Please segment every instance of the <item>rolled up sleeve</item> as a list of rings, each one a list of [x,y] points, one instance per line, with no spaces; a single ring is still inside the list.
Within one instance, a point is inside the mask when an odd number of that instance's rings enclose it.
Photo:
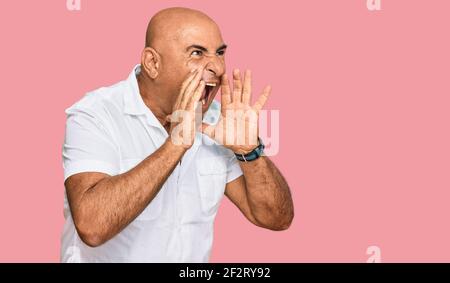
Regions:
[[[243,173],[238,161],[235,155],[230,150],[230,154],[228,158],[227,171],[227,178],[226,182],[229,183],[234,180],[243,175]]]

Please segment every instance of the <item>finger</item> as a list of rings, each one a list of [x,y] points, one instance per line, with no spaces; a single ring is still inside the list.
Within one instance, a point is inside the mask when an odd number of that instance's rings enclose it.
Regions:
[[[233,72],[233,102],[236,103],[241,102],[242,90],[242,86],[241,77],[239,69],[235,69]]]
[[[244,78],[244,82],[242,96],[242,101],[245,105],[249,105],[249,104],[251,100],[251,71],[249,70],[248,69],[245,73]]]
[[[184,94],[188,94],[193,92],[197,87],[202,77],[203,73],[203,67],[201,67],[194,72],[194,75],[190,81],[189,81],[184,90]]]
[[[193,79],[197,74],[198,73],[198,69],[194,69],[188,74],[187,78],[183,81],[180,91],[181,94],[184,93],[187,87]]]
[[[194,69],[189,73],[187,77],[183,82],[181,86],[179,94],[175,103],[175,107],[178,107],[180,104],[181,106],[181,100],[183,99],[184,93],[187,87],[193,79],[197,73],[198,71],[198,69]]]
[[[231,92],[229,83],[228,78],[226,74],[224,74],[221,79],[221,105],[225,106],[226,105],[230,104],[232,102],[231,99]]]
[[[203,67],[198,70],[198,71],[187,87],[183,94],[183,97],[181,101],[181,105],[182,109],[185,109],[187,105],[189,100],[193,94],[193,93],[198,86],[202,77],[203,71]]]
[[[271,86],[266,86],[263,91],[263,92],[256,102],[254,106],[253,105],[253,109],[257,111],[258,112],[262,109],[268,98],[271,92]]]
[[[188,105],[187,109],[189,110],[193,110],[197,102],[199,101],[202,94],[205,88],[205,84],[206,85],[204,80],[201,80],[198,86],[195,90],[188,103]]]

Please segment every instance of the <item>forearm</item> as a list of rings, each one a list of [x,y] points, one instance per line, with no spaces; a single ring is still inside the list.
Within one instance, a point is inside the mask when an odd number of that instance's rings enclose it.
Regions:
[[[290,224],[294,215],[294,211],[292,199],[289,187],[286,181],[277,168],[268,157],[263,156],[256,160],[251,162],[240,162],[241,168],[244,174],[246,186],[248,203],[253,215],[257,221],[264,225],[276,230],[282,230],[287,228]]]
[[[78,226],[81,226],[79,230],[84,231],[96,243],[102,243],[108,240],[118,233],[137,217],[155,197],[168,177],[172,172],[183,155],[186,149],[173,145],[170,141],[166,141],[161,147],[132,169],[122,174],[105,178],[100,181],[94,186],[86,191],[79,202],[78,213]]]

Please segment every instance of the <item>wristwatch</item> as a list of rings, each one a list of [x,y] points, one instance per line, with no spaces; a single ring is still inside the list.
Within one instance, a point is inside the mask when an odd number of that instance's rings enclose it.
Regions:
[[[258,136],[258,144],[259,144],[255,149],[248,153],[244,155],[242,154],[235,153],[236,158],[240,161],[249,162],[258,159],[259,157],[263,155],[263,153],[265,146],[260,138]]]

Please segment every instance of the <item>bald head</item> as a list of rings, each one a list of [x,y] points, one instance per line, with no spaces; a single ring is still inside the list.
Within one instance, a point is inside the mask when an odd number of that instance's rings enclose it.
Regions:
[[[183,30],[199,26],[203,27],[208,26],[219,31],[217,24],[207,15],[200,11],[181,7],[175,7],[162,10],[155,14],[151,19],[148,25],[146,35],[146,47],[159,45],[160,41],[168,41],[175,40],[182,35]]]
[[[154,95],[156,100],[160,100],[159,105],[165,105],[165,112],[169,113],[177,98],[183,82],[194,69],[203,69],[203,81],[217,84],[225,71],[225,50],[227,46],[224,42],[218,25],[208,16],[202,12],[186,8],[177,8],[164,9],[154,15],[148,25],[146,36],[146,44],[141,57],[141,73],[139,81],[141,87]],[[208,101],[203,110],[210,104],[218,90],[217,86],[209,92]]]

